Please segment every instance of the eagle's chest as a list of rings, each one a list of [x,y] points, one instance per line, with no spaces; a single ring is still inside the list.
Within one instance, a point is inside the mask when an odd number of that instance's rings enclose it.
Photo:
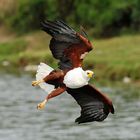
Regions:
[[[66,74],[64,78],[63,82],[67,87],[72,88],[79,88],[83,86],[88,84],[88,81],[84,74],[84,71],[80,68],[76,68],[72,70],[71,70],[68,72]]]

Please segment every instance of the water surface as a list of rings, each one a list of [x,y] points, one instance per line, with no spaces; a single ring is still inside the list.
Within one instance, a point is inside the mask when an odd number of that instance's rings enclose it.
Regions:
[[[0,79],[0,140],[62,140],[140,140],[140,110],[139,112],[140,104],[139,99],[133,98],[128,100],[121,96],[127,91],[113,89],[108,87],[100,88],[102,91],[107,92],[112,99],[115,107],[116,112],[114,116],[110,114],[108,118],[103,122],[95,122],[82,125],[78,125],[73,122],[79,115],[80,111],[79,107],[71,96],[65,93],[56,98],[50,100],[45,109],[46,110],[38,111],[35,106],[46,97],[45,92],[38,88],[34,88],[30,85],[32,80],[29,76],[16,77],[7,75],[3,75]],[[134,94],[135,90],[128,90],[128,94]]]

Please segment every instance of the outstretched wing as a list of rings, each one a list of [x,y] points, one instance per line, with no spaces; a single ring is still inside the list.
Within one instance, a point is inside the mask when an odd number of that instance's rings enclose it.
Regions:
[[[102,121],[107,118],[107,117],[109,113],[110,112],[114,114],[114,109],[111,101],[104,95],[92,86],[91,85],[87,85],[78,89],[69,89],[66,91],[74,97],[74,98],[81,107],[81,116],[76,119],[75,122],[79,123],[83,123],[95,121]]]
[[[55,22],[50,21],[46,20],[48,21],[42,22],[42,30],[43,30],[52,36],[52,38],[50,42],[50,49],[52,53],[52,54],[55,58],[60,60],[59,64],[59,68],[64,70],[65,69],[72,69],[72,68],[81,66],[83,58],[84,58],[85,54],[92,50],[92,46],[88,39],[75,31],[70,27],[63,22],[61,21],[53,21]]]

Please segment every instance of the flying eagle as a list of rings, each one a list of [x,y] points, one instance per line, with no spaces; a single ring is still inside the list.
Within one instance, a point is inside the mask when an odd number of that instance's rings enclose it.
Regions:
[[[63,93],[69,93],[77,102],[80,105],[81,109],[81,115],[74,121],[78,123],[83,123],[95,121],[102,121],[107,118],[107,117],[110,112],[114,114],[114,109],[111,100],[99,91],[94,87],[88,83],[90,79],[94,74],[91,70],[86,70],[86,71],[82,69],[82,62],[84,58],[93,48],[91,43],[87,38],[87,37],[86,33],[82,30],[82,34],[78,33],[62,21],[47,21],[49,20],[42,22],[41,26],[43,30],[49,34],[52,38],[49,46],[52,53],[53,57],[59,60],[58,66],[59,69],[54,70],[54,69],[47,65],[43,63],[39,64],[36,76],[36,81],[33,81],[32,84],[34,86],[38,85],[46,91],[48,92],[47,98],[36,107],[39,109],[43,109],[48,101],[50,99]]]

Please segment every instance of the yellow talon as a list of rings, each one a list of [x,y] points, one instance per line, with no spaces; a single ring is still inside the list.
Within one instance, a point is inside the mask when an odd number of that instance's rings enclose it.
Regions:
[[[32,81],[32,86],[36,86],[45,81],[43,80],[39,80],[37,81]]]
[[[47,100],[44,100],[44,101],[40,103],[37,105],[37,109],[41,110],[45,108],[45,107]]]
[[[38,81],[32,81],[32,86],[35,86],[39,84]]]

